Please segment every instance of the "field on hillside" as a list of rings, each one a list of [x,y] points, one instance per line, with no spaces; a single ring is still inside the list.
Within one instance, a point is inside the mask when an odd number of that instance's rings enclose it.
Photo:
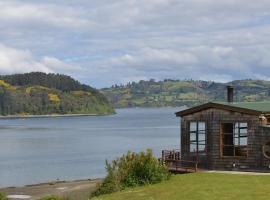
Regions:
[[[119,192],[94,198],[94,200],[216,200],[270,200],[270,176],[254,175],[235,175],[229,174],[207,173],[195,173],[193,174],[177,175],[173,176],[170,180],[159,184],[129,189]]]

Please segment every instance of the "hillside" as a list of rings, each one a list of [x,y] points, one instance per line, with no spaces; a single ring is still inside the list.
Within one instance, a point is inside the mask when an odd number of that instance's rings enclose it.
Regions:
[[[184,105],[191,106],[210,101],[225,101],[226,93],[226,85],[232,85],[235,89],[235,95],[234,97],[235,101],[265,101],[270,100],[270,81],[256,80],[239,80],[226,83],[222,83],[205,81],[183,80],[171,80],[157,81],[152,80],[148,81],[140,81],[136,83],[135,82],[120,86],[116,85],[109,88],[105,88],[100,91],[107,97],[113,106],[117,108],[128,107],[152,107],[175,106],[182,106]]]
[[[48,74],[37,72],[20,74],[0,76],[0,115],[37,115],[60,114],[109,114],[114,112],[113,108],[109,105],[107,98],[97,90],[89,86],[81,84],[77,81],[68,76],[57,74]]]

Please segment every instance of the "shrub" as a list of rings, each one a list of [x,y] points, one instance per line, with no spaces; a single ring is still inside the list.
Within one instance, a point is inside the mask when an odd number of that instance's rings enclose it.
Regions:
[[[0,200],[8,200],[8,199],[5,194],[1,193],[0,194]]]
[[[103,194],[115,192],[123,189],[127,187],[141,186],[141,185],[158,183],[169,178],[169,174],[167,168],[158,161],[153,155],[152,150],[147,150],[146,152],[134,153],[129,151],[127,154],[115,160],[110,163],[106,160],[106,165],[107,175],[103,182],[98,188],[94,195],[97,196]]]

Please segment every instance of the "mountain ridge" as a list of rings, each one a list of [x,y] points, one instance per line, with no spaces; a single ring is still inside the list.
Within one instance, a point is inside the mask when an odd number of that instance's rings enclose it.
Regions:
[[[138,82],[134,82],[123,85],[115,85],[109,88],[104,88],[100,90],[108,99],[114,108],[135,107],[162,107],[171,106],[175,107],[180,106],[193,106],[210,101],[226,101],[226,96],[227,92],[226,88],[228,84],[234,87],[234,97],[235,101],[253,102],[256,101],[270,101],[270,81],[262,80],[251,80],[253,79],[236,80],[225,83],[211,81],[195,80],[178,80],[166,79],[162,81],[156,81],[152,79],[147,81],[142,80]]]

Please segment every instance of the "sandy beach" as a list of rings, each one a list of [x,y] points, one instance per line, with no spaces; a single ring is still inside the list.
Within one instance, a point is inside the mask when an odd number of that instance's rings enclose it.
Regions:
[[[28,185],[21,187],[15,187],[1,188],[0,191],[1,193],[5,193],[6,195],[10,196],[9,198],[14,200],[19,199],[23,199],[36,200],[40,199],[45,196],[52,195],[68,196],[72,199],[83,200],[87,200],[89,197],[91,192],[93,192],[98,184],[101,183],[102,179],[92,179],[94,180],[89,179],[89,180],[66,181],[52,182],[44,183],[33,185]]]

